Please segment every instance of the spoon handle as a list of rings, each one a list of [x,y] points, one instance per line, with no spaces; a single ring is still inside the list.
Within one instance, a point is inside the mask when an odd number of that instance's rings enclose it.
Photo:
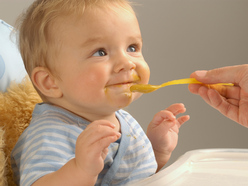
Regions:
[[[204,84],[198,81],[194,78],[185,78],[187,79],[182,79],[174,80],[164,83],[160,85],[162,87],[171,85],[182,84]]]

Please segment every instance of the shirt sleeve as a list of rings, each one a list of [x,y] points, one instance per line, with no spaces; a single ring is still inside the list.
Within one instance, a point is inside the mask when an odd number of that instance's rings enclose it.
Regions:
[[[71,159],[75,157],[75,146],[78,135],[83,131],[79,128],[74,126],[68,125],[62,125],[54,124],[48,123],[50,124],[44,124],[37,127],[31,127],[26,131],[22,135],[12,153],[15,168],[14,173],[20,185],[26,186],[31,185],[37,180],[42,177],[59,169]]]

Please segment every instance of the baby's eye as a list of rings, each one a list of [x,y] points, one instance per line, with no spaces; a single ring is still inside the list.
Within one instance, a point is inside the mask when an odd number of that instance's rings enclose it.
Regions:
[[[133,45],[132,45],[128,47],[127,52],[136,52],[136,47]]]
[[[96,57],[102,56],[106,56],[108,54],[102,49],[99,50],[92,55]]]

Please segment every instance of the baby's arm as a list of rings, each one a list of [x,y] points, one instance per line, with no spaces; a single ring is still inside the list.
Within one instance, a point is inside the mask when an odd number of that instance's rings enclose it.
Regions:
[[[174,104],[172,105],[166,109],[161,111],[155,115],[153,119],[149,125],[147,131],[147,135],[152,144],[158,166],[158,170],[159,170],[166,164],[170,157],[172,152],[175,148],[177,144],[178,140],[178,134],[180,126],[185,122],[189,120],[189,116],[188,115],[182,116],[177,119],[176,116],[177,115],[181,113],[184,113],[186,110],[183,104]]]
[[[69,161],[62,167],[58,170],[41,178],[34,183],[33,186],[46,185],[46,186],[53,185],[88,185],[93,185],[96,183],[98,175],[104,167],[104,160],[108,152],[108,147],[111,143],[116,141],[120,137],[120,133],[114,131],[115,125],[114,125],[107,121],[100,120],[93,122],[81,133],[77,139],[75,153],[75,158]]]

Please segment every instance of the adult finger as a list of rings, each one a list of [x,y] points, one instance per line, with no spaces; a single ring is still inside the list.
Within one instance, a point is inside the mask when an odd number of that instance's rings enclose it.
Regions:
[[[207,71],[197,71],[191,74],[191,77],[196,78],[197,80],[202,82],[206,84],[223,83],[235,83],[233,84],[238,85],[241,87],[247,92],[248,92],[248,85],[247,87],[248,79],[248,65],[239,65],[235,66],[232,66],[224,67]]]
[[[231,86],[212,85],[208,85],[210,86],[195,84],[190,84],[189,87],[188,86],[190,92],[194,94],[199,94],[200,89],[205,89],[206,91],[210,89],[214,89],[218,91],[220,95],[228,99],[240,99],[240,88],[239,86],[235,86],[229,87]]]

